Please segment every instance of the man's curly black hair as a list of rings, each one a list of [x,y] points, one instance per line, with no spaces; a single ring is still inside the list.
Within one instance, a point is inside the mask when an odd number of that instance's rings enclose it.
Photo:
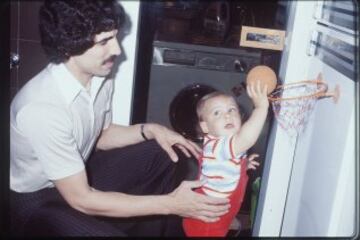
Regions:
[[[39,18],[39,23],[41,42],[43,48],[50,61],[54,63],[59,63],[64,62],[72,56],[80,55],[90,48],[94,45],[94,38],[96,34],[109,31],[120,28],[123,24],[125,20],[125,13],[122,7],[117,1],[111,0],[46,0],[40,9]]]

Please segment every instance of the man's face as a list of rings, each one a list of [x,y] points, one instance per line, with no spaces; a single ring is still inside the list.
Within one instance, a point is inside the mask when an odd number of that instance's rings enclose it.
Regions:
[[[108,32],[103,32],[99,34],[95,35],[95,44],[85,52],[83,54],[76,56],[72,56],[67,63],[72,71],[79,80],[88,79],[94,76],[98,76],[105,77],[110,73],[114,63],[116,57],[121,54],[120,46],[116,37],[118,30],[113,30]]]
[[[220,96],[214,97],[207,100],[202,111],[202,120],[200,123],[201,128],[204,133],[208,133],[212,135],[217,137],[222,136],[231,136],[239,130],[241,126],[241,120],[240,115],[237,104],[232,97],[225,96]]]

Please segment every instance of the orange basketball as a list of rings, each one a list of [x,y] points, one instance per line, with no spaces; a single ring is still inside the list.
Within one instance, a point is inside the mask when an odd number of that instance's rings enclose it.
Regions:
[[[260,84],[262,88],[264,84],[268,86],[267,94],[271,93],[276,87],[277,83],[277,78],[275,73],[270,67],[263,65],[259,65],[255,67],[254,67],[249,71],[247,75],[246,82],[247,84],[251,83],[255,83],[256,81],[260,80]]]

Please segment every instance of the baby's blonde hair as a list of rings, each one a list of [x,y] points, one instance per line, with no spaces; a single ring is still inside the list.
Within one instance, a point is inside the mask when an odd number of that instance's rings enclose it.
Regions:
[[[206,102],[210,99],[220,96],[223,96],[231,98],[235,100],[232,96],[224,92],[220,91],[215,91],[213,92],[212,92],[203,96],[198,102],[196,107],[196,111],[197,115],[199,121],[202,121],[202,112]]]

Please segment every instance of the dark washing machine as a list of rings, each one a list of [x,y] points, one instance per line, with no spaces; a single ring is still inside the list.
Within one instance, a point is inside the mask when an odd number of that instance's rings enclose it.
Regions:
[[[154,41],[153,48],[153,56],[150,75],[146,117],[146,122],[155,122],[174,129],[186,137],[196,141],[198,140],[195,134],[196,120],[194,116],[196,103],[199,98],[206,93],[212,90],[219,90],[234,95],[244,115],[252,111],[253,105],[245,90],[245,81],[247,72],[253,67],[260,64],[261,55],[259,50],[234,49],[168,42]]]
[[[245,86],[246,74],[253,67],[261,64],[261,52],[256,50],[234,49],[168,42],[154,41],[153,48],[153,56],[151,68],[145,121],[158,123],[173,129],[189,139],[200,144],[202,139],[197,133],[197,126],[196,105],[198,100],[206,94],[215,90],[223,91],[234,96],[239,106],[241,114],[245,121],[253,109],[253,104],[246,92]],[[267,141],[271,117],[269,117],[257,142],[250,151],[260,154],[260,163],[265,158]],[[184,172],[186,172],[190,179],[195,177],[197,173],[197,162],[188,162],[184,167]]]

